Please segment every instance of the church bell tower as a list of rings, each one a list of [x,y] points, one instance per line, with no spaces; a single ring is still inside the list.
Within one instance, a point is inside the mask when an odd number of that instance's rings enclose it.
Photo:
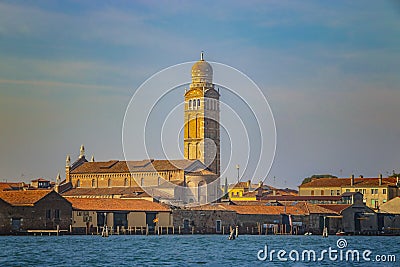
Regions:
[[[204,60],[204,55],[202,51],[200,59],[192,67],[191,73],[192,77],[192,82],[189,89],[185,92],[184,123],[184,158],[191,160],[199,160],[205,164],[210,170],[219,176],[220,174],[220,126],[219,121],[220,117],[219,102],[219,92],[214,87],[212,82],[213,74],[213,70],[210,64]]]

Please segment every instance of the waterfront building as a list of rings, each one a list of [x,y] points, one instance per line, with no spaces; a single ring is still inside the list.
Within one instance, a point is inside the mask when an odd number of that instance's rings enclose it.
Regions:
[[[400,233],[400,197],[396,197],[383,204],[379,207],[378,222],[379,226],[378,224],[379,229],[381,232],[381,234],[395,234],[399,235]]]
[[[8,191],[0,191],[0,234],[8,234],[26,232],[30,230],[68,230],[71,224],[72,204],[53,190],[10,190]]]
[[[139,231],[143,235],[145,230],[154,232],[156,227],[172,227],[172,221],[171,210],[167,207],[161,204],[146,200],[140,199],[105,198],[85,198],[67,197],[68,201],[72,203],[73,211],[73,220],[72,229],[74,233],[97,233],[101,233],[105,224],[112,233],[135,234]]]
[[[345,193],[352,192],[358,192],[362,193],[364,198],[363,200],[366,205],[371,208],[377,210],[379,206],[385,203],[391,199],[400,196],[400,192],[399,188],[400,184],[398,178],[391,177],[383,178],[381,174],[376,178],[365,178],[362,176],[355,178],[353,174],[350,178],[321,178],[317,179],[315,178],[310,181],[299,186],[299,196],[339,196]]]

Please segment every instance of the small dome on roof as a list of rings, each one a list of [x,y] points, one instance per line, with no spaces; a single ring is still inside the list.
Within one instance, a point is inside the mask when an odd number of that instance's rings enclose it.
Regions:
[[[213,74],[213,70],[210,64],[203,59],[204,54],[202,51],[200,60],[195,63],[192,67],[192,83],[200,83],[205,82],[212,83]]]

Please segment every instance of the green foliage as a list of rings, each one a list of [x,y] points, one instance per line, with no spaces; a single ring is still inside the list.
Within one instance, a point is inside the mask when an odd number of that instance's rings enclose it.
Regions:
[[[312,179],[328,178],[337,178],[336,176],[329,174],[321,174],[317,175],[313,175],[310,177],[305,178],[302,182],[302,184],[304,184],[310,182],[311,182]]]

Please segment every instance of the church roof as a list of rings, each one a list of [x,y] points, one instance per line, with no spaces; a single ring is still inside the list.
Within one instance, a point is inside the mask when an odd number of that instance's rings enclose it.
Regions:
[[[200,161],[196,160],[151,160],[131,161],[126,161],[112,160],[105,162],[85,162],[71,171],[71,173],[118,173],[141,172],[146,172],[179,170],[183,170],[192,172],[202,170],[200,169],[205,167]]]

